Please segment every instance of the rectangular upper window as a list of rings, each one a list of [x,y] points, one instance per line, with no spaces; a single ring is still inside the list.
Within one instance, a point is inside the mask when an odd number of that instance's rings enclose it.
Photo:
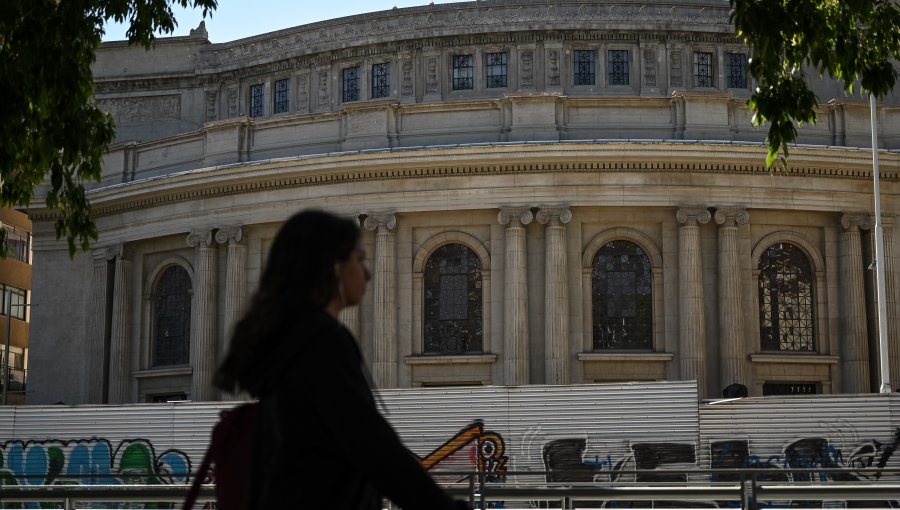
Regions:
[[[289,86],[290,80],[288,79],[275,80],[273,111],[274,114],[285,113],[289,111]]]
[[[0,309],[0,314],[5,315],[9,314],[12,318],[24,320],[26,315],[26,297],[27,291],[13,287],[7,286],[0,286],[0,291],[2,291],[2,309]]]
[[[740,53],[726,53],[727,81],[728,88],[747,88],[747,79],[746,74],[747,58],[746,54]]]
[[[372,90],[371,97],[374,98],[390,97],[390,70],[389,63],[377,63],[372,65],[372,73],[371,77],[372,83]]]
[[[487,79],[486,88],[504,88],[508,86],[507,69],[507,53],[504,52],[500,53],[486,53],[486,75]]]
[[[629,85],[629,52],[626,50],[608,50],[608,75],[609,85]]]
[[[29,263],[30,246],[31,236],[29,232],[4,224],[2,228],[6,231],[6,237],[7,257],[12,260],[16,260],[22,262]]]
[[[250,117],[262,117],[264,112],[264,85],[261,84],[250,85],[249,112]]]
[[[342,102],[358,101],[360,97],[360,83],[359,66],[346,68],[342,72]]]
[[[574,50],[574,85],[595,85],[595,67],[594,52],[591,50]]]
[[[715,86],[713,78],[713,53],[707,52],[694,52],[694,69],[695,87],[713,87]]]
[[[474,68],[473,63],[474,59],[473,55],[453,55],[452,60],[452,90],[465,90],[474,88]]]

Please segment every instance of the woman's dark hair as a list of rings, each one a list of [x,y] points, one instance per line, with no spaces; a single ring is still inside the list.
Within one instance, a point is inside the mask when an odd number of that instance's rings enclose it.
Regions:
[[[306,210],[292,216],[282,227],[274,239],[259,286],[243,318],[236,324],[229,351],[215,377],[216,386],[230,392],[245,390],[254,395],[259,388],[260,379],[265,370],[259,364],[263,353],[271,350],[281,339],[279,334],[285,321],[296,319],[298,315],[323,309],[338,292],[338,282],[334,264],[348,259],[358,243],[360,234],[356,222],[317,210]]]

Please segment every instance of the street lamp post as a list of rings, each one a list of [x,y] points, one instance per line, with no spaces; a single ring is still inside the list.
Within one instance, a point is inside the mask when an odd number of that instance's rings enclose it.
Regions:
[[[870,93],[870,113],[872,144],[875,222],[874,232],[875,238],[875,261],[877,296],[877,308],[880,368],[881,376],[880,393],[891,393],[888,352],[886,308],[885,259],[881,212],[878,155],[876,107],[876,97]]]

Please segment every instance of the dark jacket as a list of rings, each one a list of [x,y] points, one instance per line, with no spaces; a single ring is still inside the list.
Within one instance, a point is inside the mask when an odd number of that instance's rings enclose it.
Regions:
[[[352,334],[336,320],[323,311],[291,318],[291,324],[284,326],[280,344],[269,353],[266,376],[258,396],[261,403],[261,440],[254,487],[256,509],[291,508],[317,508],[375,510],[381,507],[381,495],[385,496],[405,510],[454,510],[457,506],[433,481],[413,455],[403,446],[395,432],[379,413],[364,371],[363,360]]]

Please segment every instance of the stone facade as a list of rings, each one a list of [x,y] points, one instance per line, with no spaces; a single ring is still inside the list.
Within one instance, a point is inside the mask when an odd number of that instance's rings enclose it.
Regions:
[[[817,126],[803,126],[787,172],[764,169],[764,131],[752,128],[745,101],[754,85],[740,65],[749,52],[732,36],[726,1],[704,0],[687,5],[594,1],[491,0],[399,9],[318,23],[222,44],[210,44],[202,34],[161,40],[150,54],[117,42],[102,45],[95,68],[97,102],[117,117],[118,139],[107,157],[102,179],[89,192],[100,234],[93,253],[69,259],[65,245],[54,238],[52,213],[33,206],[35,271],[29,403],[133,402],[173,397],[216,400],[209,375],[227,347],[229,331],[252,292],[279,224],[300,208],[317,207],[359,219],[374,278],[364,304],[341,317],[358,336],[377,385],[388,387],[476,384],[568,384],[601,381],[697,379],[704,397],[716,397],[729,383],[743,383],[753,395],[783,391],[854,392],[878,389],[871,274],[872,180],[867,101],[836,95],[834,82],[813,83],[822,100]],[[900,313],[896,214],[900,214],[900,115],[895,97],[878,106],[882,203],[886,228],[889,317]],[[189,305],[189,332],[169,324],[162,282],[175,266],[184,272]],[[805,271],[797,303],[780,302],[770,318],[760,311],[777,299],[761,290],[797,275],[781,268],[788,255]],[[160,328],[186,335],[188,363],[160,364],[156,359]],[[435,284],[433,259],[450,244],[478,263]],[[890,327],[891,382],[900,387],[900,336]],[[457,328],[440,339],[434,321]]]

